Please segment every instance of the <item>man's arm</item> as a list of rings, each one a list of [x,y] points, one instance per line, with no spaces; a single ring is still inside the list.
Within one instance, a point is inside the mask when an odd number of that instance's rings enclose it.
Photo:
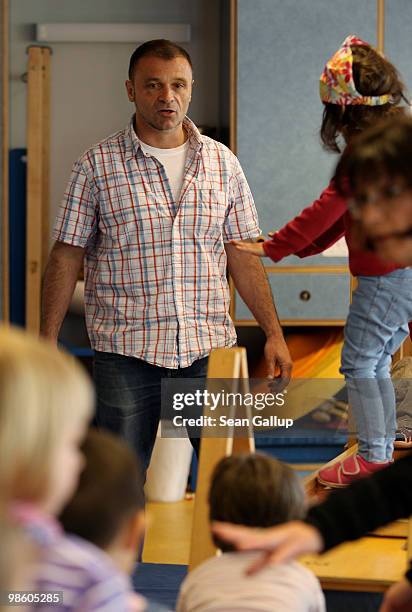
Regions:
[[[268,366],[268,376],[273,378],[275,374],[275,367],[279,366],[281,378],[288,382],[291,376],[292,362],[280,325],[266,273],[260,260],[251,254],[239,251],[234,245],[227,243],[225,246],[229,271],[240,295],[253,314],[266,335],[265,356]]]
[[[64,318],[68,309],[74,290],[79,273],[83,263],[85,249],[56,241],[50,254],[44,277],[42,299],[41,335],[57,343],[58,335]]]

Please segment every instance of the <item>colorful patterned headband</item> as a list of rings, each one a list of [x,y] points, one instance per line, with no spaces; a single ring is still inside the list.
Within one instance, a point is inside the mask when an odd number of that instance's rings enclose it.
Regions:
[[[353,35],[349,35],[342,44],[340,48],[327,63],[320,78],[320,95],[322,102],[326,102],[342,106],[351,105],[364,105],[373,106],[384,105],[391,101],[392,96],[388,94],[377,96],[365,96],[359,93],[356,89],[353,77],[353,59],[351,45],[370,46],[369,44]]]

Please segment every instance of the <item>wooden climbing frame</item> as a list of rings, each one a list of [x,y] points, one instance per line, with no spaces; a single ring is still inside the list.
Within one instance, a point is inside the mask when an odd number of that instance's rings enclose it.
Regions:
[[[27,227],[26,250],[26,328],[32,332],[38,333],[40,326],[41,302],[41,282],[47,260],[49,247],[49,170],[50,144],[50,68],[51,50],[45,47],[31,46],[28,50],[28,64],[27,79],[28,83],[27,104],[27,196],[26,219]]]
[[[253,434],[251,428],[245,435],[239,436],[233,435],[233,431],[224,431],[219,427],[219,433],[207,431],[207,428],[202,431],[193,522],[189,566],[191,570],[208,558],[216,554],[217,550],[210,536],[208,503],[207,499],[213,470],[216,465],[223,457],[240,452],[254,452],[255,448]],[[215,349],[209,356],[207,389],[212,392],[221,390],[222,383],[229,382],[230,386],[227,393],[248,392],[248,371],[246,353],[244,348]],[[251,410],[246,408],[246,416],[251,418]],[[232,412],[228,417],[233,417],[236,409],[232,408]],[[208,416],[207,408],[204,408],[204,415]]]

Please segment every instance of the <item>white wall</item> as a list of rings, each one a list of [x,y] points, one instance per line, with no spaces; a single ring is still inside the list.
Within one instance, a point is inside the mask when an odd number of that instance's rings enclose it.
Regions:
[[[186,23],[191,24],[191,41],[185,47],[193,58],[195,87],[189,114],[198,125],[219,126],[219,0],[12,0],[11,5],[11,148],[24,147],[26,143],[26,101],[27,85],[22,82],[20,77],[26,70],[27,58],[26,47],[34,42],[34,24],[40,22],[115,22]],[[52,220],[65,187],[73,161],[88,147],[126,124],[133,109],[127,99],[124,87],[130,55],[140,41],[135,44],[86,44],[52,43],[51,141],[50,196]]]

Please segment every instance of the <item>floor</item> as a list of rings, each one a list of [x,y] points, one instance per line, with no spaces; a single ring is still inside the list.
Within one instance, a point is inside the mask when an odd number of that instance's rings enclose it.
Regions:
[[[148,527],[143,554],[143,561],[149,563],[187,564],[189,557],[191,531],[194,502],[193,495],[182,501],[170,503],[148,503],[147,507]]]

